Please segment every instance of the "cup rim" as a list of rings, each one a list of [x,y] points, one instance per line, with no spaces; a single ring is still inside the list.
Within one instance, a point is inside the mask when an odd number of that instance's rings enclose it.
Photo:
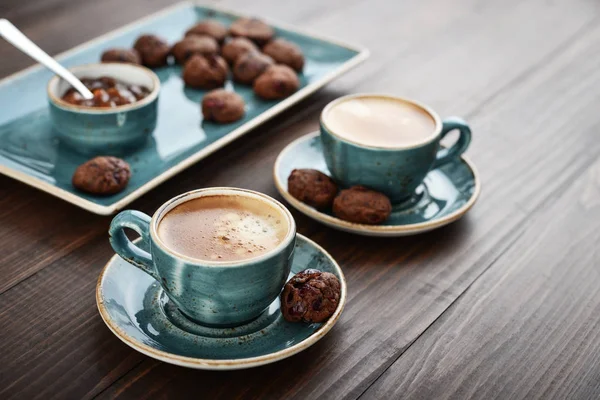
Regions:
[[[442,130],[442,122],[438,114],[428,106],[418,101],[404,97],[391,94],[381,93],[359,93],[342,96],[330,102],[325,106],[320,115],[320,121],[322,128],[337,139],[348,144],[361,148],[388,151],[407,150],[421,147],[434,141],[438,138]],[[357,98],[385,98],[402,102],[407,103],[424,111],[435,121],[435,128],[431,135],[420,141],[406,146],[385,147],[369,145],[350,140],[342,137],[333,131],[325,122],[325,116],[328,111],[336,105],[345,101]]]
[[[199,266],[222,267],[243,267],[250,263],[261,262],[277,253],[289,245],[294,239],[296,235],[296,226],[295,221],[291,213],[282,203],[267,195],[253,190],[230,187],[210,187],[189,191],[172,198],[159,207],[152,216],[150,224],[150,235],[153,243],[161,248],[161,250],[176,258],[182,259],[188,262]],[[259,256],[238,261],[216,261],[196,259],[177,252],[169,248],[160,238],[158,234],[158,226],[163,217],[172,209],[181,204],[196,198],[208,196],[218,194],[227,194],[251,198],[268,203],[280,211],[288,221],[288,232],[280,244],[267,252]]]
[[[64,101],[54,92],[57,88],[58,82],[62,78],[55,74],[49,81],[46,88],[48,97],[54,105],[64,110],[87,114],[112,114],[125,112],[141,108],[153,102],[157,98],[160,91],[160,80],[156,74],[151,70],[143,66],[129,63],[109,62],[103,62],[101,63],[93,63],[83,64],[68,68],[69,71],[75,73],[97,67],[116,66],[137,70],[138,73],[147,75],[153,81],[153,86],[148,96],[134,103],[115,107],[97,107],[74,105]],[[123,79],[117,76],[110,76],[116,79]]]

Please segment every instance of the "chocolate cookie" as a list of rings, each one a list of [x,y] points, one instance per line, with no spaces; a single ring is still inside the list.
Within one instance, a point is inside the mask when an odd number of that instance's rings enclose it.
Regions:
[[[204,96],[202,100],[202,112],[205,120],[213,121],[223,123],[230,123],[239,120],[244,116],[245,110],[245,106],[244,101],[241,96],[236,93],[222,89],[215,89]]]
[[[192,35],[184,38],[172,47],[171,52],[179,64],[184,64],[191,56],[195,54],[206,56],[218,55],[219,51],[219,46],[217,42],[213,37],[206,35]]]
[[[349,189],[342,190],[334,200],[333,205],[333,213],[338,217],[347,221],[364,224],[378,224],[386,220],[391,213],[392,209],[391,203],[388,197],[381,193],[369,189],[362,186],[354,186]]]
[[[251,51],[258,52],[258,48],[253,42],[248,39],[244,37],[237,37],[227,41],[222,48],[222,55],[226,61],[233,65],[237,60],[241,56]]]
[[[288,178],[288,190],[291,195],[302,202],[318,209],[323,209],[331,206],[338,191],[337,185],[330,177],[319,171],[314,169],[294,169]]]
[[[186,63],[183,70],[183,79],[186,84],[187,85],[194,88],[211,89],[223,86],[227,77],[229,70],[227,64],[223,58],[219,56],[210,56],[206,57],[198,55],[193,55]]]
[[[290,322],[322,322],[329,318],[335,311],[338,306],[341,294],[341,286],[337,277],[331,273],[321,271],[313,269],[307,269],[296,274],[286,283],[280,298],[281,302],[281,311],[285,319]]]
[[[257,52],[250,51],[238,58],[233,68],[233,73],[234,79],[238,82],[246,84],[252,84],[256,78],[266,70],[270,66],[274,64],[274,62],[270,57]]]
[[[185,32],[185,36],[202,35],[207,35],[212,37],[220,43],[223,42],[227,34],[227,28],[223,24],[216,20],[212,19],[208,19],[198,23]]]
[[[72,178],[72,185],[79,190],[96,195],[108,195],[117,193],[123,190],[128,184],[131,174],[129,164],[121,159],[109,156],[100,156],[92,159],[79,166],[76,170]]]
[[[304,57],[299,47],[296,45],[284,39],[279,38],[267,43],[263,48],[263,52],[277,62],[277,63],[284,64],[292,68],[298,72],[302,71],[304,64]]]
[[[118,48],[115,48],[104,51],[101,57],[101,62],[119,62],[137,64],[141,64],[141,59],[140,55],[137,50],[133,49]]]
[[[140,55],[143,65],[153,68],[167,65],[167,61],[171,50],[166,41],[154,35],[145,34],[139,37],[134,44],[134,48]]]
[[[260,46],[262,46],[274,37],[274,31],[271,27],[260,20],[255,18],[240,18],[231,24],[229,31],[232,37],[245,37],[255,42]]]
[[[284,98],[295,92],[299,88],[300,84],[299,80],[295,72],[289,67],[285,65],[272,65],[267,68],[254,82],[253,88],[255,93],[264,99],[270,100]]]

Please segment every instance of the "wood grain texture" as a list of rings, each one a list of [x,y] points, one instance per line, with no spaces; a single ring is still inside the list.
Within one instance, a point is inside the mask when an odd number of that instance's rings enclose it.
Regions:
[[[560,185],[538,180],[541,167],[527,169],[524,177],[530,184],[521,188],[524,196],[544,195],[546,201],[518,202],[529,214],[520,238],[487,273],[459,298],[361,398],[493,398],[597,398],[600,390],[599,375],[600,282],[598,245],[600,236],[600,147],[595,139],[600,123],[597,118],[600,73],[592,66],[600,63],[600,56],[591,54],[600,41],[600,31],[597,27],[587,33],[585,39],[572,44],[563,53],[514,90],[513,112],[530,105],[522,118],[533,118],[530,123],[541,125],[552,116],[552,126],[526,141],[538,144],[537,152],[567,158],[572,164],[562,172],[572,177]],[[499,97],[491,107],[501,113],[506,100]],[[560,98],[553,97],[549,93],[560,93]]]
[[[600,218],[589,218],[600,211],[600,162],[596,155],[596,162],[580,174],[575,183],[555,197],[554,201],[541,207],[531,216],[519,241],[480,279],[413,344],[408,350],[360,399],[394,398],[437,399],[479,398],[484,399],[597,399],[600,392],[600,253]]]
[[[576,245],[571,231],[559,229],[569,221],[558,219],[549,229],[540,216],[540,210],[568,207],[563,193],[575,193],[577,179],[594,168],[600,146],[597,139],[598,117],[597,29],[599,5],[588,1],[512,0],[492,3],[473,0],[373,1],[313,0],[291,3],[263,0],[246,2],[239,0],[222,3],[243,12],[281,20],[303,28],[368,46],[372,59],[317,94],[153,190],[130,207],[149,213],[172,196],[199,187],[228,185],[255,189],[276,197],[270,170],[279,151],[290,141],[317,128],[319,112],[326,103],[343,94],[362,91],[392,92],[426,101],[443,115],[458,114],[469,118],[476,136],[469,152],[481,172],[484,190],[480,202],[464,220],[429,234],[399,239],[363,238],[328,229],[293,211],[300,232],[319,242],[341,263],[349,285],[348,304],[338,324],[324,339],[310,349],[287,360],[252,370],[222,373],[189,370],[154,361],[124,346],[103,324],[94,305],[94,289],[98,273],[112,253],[105,234],[110,218],[94,216],[7,178],[0,176],[0,393],[0,398],[145,398],[188,397],[225,398],[330,398],[387,397],[404,393],[394,391],[414,359],[436,380],[435,366],[420,361],[426,350],[451,366],[454,359],[446,360],[426,339],[443,333],[442,321],[463,335],[460,325],[472,318],[487,318],[485,307],[468,316],[472,302],[494,300],[486,290],[477,291],[464,312],[455,312],[480,283],[497,273],[504,276],[518,249],[540,243],[540,252],[550,244],[556,259]],[[160,8],[166,1],[95,2],[58,0],[18,2],[10,0],[0,6],[0,14],[7,16],[52,54]],[[513,364],[487,365],[500,350],[477,343],[479,369],[498,373],[498,384],[518,378]],[[29,63],[0,43],[0,75],[12,72]],[[511,340],[501,333],[526,327],[525,320],[513,325],[511,315],[522,318],[518,307],[508,309],[505,323],[491,340]],[[401,386],[416,397],[427,395],[431,380],[414,378]],[[574,393],[599,393],[599,388],[577,389],[591,380],[565,378]],[[565,357],[581,371],[594,366],[594,357]],[[520,351],[541,365],[551,361],[550,354],[529,352],[524,341]],[[558,393],[552,384],[533,386],[531,394]],[[467,376],[443,375],[458,388],[468,384]],[[576,318],[563,333],[573,335],[585,324]],[[577,342],[592,349],[599,341],[590,334]],[[544,259],[532,256],[533,271],[542,271]],[[540,324],[554,324],[554,314],[540,314]],[[588,217],[600,220],[600,210],[590,206]],[[500,393],[482,383],[478,394]],[[472,335],[489,335],[485,323]],[[528,298],[520,292],[512,292],[517,302]],[[473,343],[461,341],[466,354]],[[78,36],[65,31],[65,25],[77,30]],[[561,342],[560,331],[548,344]],[[96,21],[84,15],[103,15]],[[591,237],[580,248],[590,248]],[[548,241],[536,241],[543,232]],[[118,2],[119,12],[110,11]]]

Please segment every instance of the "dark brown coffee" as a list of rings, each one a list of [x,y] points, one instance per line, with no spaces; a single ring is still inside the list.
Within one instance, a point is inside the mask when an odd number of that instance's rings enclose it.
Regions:
[[[258,199],[232,195],[216,195],[196,198],[176,206],[163,217],[158,226],[158,235],[167,247],[180,254],[199,260],[223,262],[239,261],[257,257],[277,247],[285,239],[289,228],[286,218],[281,211]]]

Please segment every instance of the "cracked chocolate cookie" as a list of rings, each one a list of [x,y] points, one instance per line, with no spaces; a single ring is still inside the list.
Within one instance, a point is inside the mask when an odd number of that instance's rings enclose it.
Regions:
[[[205,35],[192,35],[184,38],[172,47],[171,52],[179,64],[185,64],[187,60],[196,54],[206,56],[218,55],[219,51],[219,46],[216,40],[212,37]]]
[[[392,209],[391,203],[388,197],[381,193],[362,186],[354,186],[349,189],[342,190],[334,200],[333,205],[333,213],[341,219],[355,223],[376,225],[383,222],[388,218],[391,213]]]
[[[202,112],[205,120],[213,121],[221,123],[230,123],[239,120],[244,116],[245,110],[245,103],[241,96],[236,93],[222,89],[216,89],[206,94],[202,100]]]
[[[274,29],[259,19],[253,18],[240,18],[232,23],[229,31],[232,37],[246,37],[261,46],[271,40],[274,36]]]
[[[238,59],[238,58],[249,52],[258,52],[259,50],[257,46],[253,42],[246,38],[242,37],[237,37],[229,40],[223,45],[222,50],[222,55],[228,63],[229,62],[232,66]]]
[[[337,277],[331,273],[321,271],[314,269],[307,269],[296,274],[286,283],[280,298],[281,302],[281,310],[284,318],[290,322],[322,322],[326,320],[334,313],[338,306],[341,294],[341,286]]]
[[[216,20],[212,19],[208,19],[200,22],[190,28],[186,31],[185,36],[203,35],[207,35],[212,37],[220,43],[223,42],[227,34],[227,28],[223,24]]]
[[[266,44],[263,48],[263,53],[269,56],[278,63],[286,65],[292,68],[297,72],[301,72],[304,66],[304,57],[299,47],[293,43],[284,39],[278,38]]]
[[[183,70],[183,79],[187,86],[194,88],[207,89],[211,89],[224,86],[229,70],[227,64],[223,58],[215,55],[206,57],[198,55],[193,55],[186,63]]]
[[[291,195],[302,202],[318,209],[324,209],[331,206],[338,191],[337,185],[330,177],[319,171],[314,169],[294,169],[288,178],[288,190]]]
[[[245,84],[252,84],[256,78],[260,75],[270,66],[274,64],[274,62],[270,57],[257,52],[250,51],[238,58],[233,68],[233,76],[236,81]]]
[[[140,55],[143,65],[151,68],[160,67],[167,65],[168,57],[170,53],[171,49],[167,42],[154,35],[146,34],[139,37],[134,44],[134,48]]]
[[[103,52],[101,59],[102,62],[117,62],[137,64],[141,64],[141,59],[140,55],[137,50],[133,49],[117,48],[112,48],[114,49],[109,49]]]
[[[115,194],[123,190],[128,184],[131,174],[129,164],[123,160],[119,158],[108,156],[100,156],[92,159],[79,166],[76,170],[72,178],[72,185],[79,190],[96,195],[106,195]]]
[[[295,71],[286,65],[272,65],[267,68],[254,82],[253,88],[255,93],[262,98],[268,100],[272,100],[284,98],[289,96],[299,89],[300,83]]]

